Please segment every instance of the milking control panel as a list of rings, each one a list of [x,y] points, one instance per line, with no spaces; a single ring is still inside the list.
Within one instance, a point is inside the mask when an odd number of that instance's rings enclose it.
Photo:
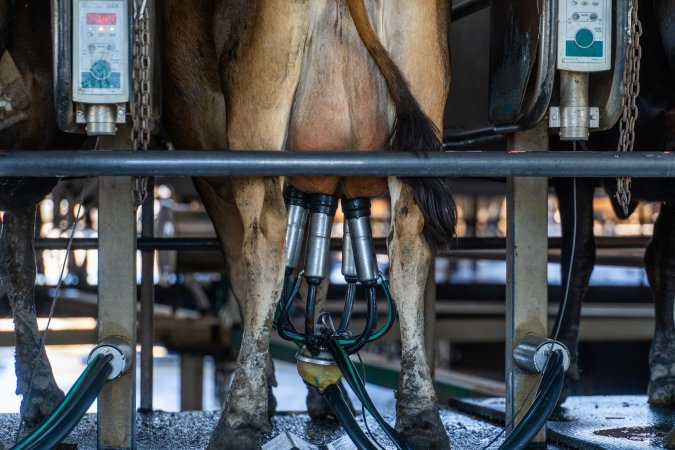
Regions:
[[[558,57],[557,61],[558,69],[563,70],[583,72],[591,72],[609,70],[611,66],[612,5],[611,0],[559,0]]]
[[[74,35],[73,68],[74,72],[73,97],[75,101],[86,103],[117,103],[129,101],[128,62],[128,21],[126,0],[74,0]]]

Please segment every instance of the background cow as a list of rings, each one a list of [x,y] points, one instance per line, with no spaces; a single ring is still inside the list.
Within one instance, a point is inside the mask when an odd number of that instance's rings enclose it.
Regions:
[[[640,200],[661,202],[661,208],[645,257],[645,266],[655,303],[655,331],[650,357],[649,401],[652,405],[675,406],[675,179],[633,179],[631,209],[626,215],[615,199],[616,179],[604,179],[602,183],[611,199],[617,216],[622,219],[627,218]],[[668,0],[652,0],[639,2],[639,14],[643,30],[642,38],[641,89],[638,99],[639,116],[636,127],[635,149],[649,151],[675,150],[675,4]],[[573,380],[578,380],[578,339],[581,305],[586,292],[595,260],[595,244],[593,236],[593,192],[598,180],[578,178],[576,182],[576,234],[576,248],[572,258],[572,236],[574,228],[574,209],[572,180],[556,180],[555,184],[560,206],[563,238],[562,251],[562,287],[566,285],[570,259],[572,264],[568,304],[561,327],[560,338],[571,350],[573,363],[567,374]],[[616,127],[607,133],[591,134],[590,147],[594,150],[605,150],[617,148],[618,132]]]
[[[42,0],[26,0],[19,2],[0,0],[0,149],[41,149],[78,148],[82,143],[80,137],[66,135],[58,131],[54,114],[51,45],[51,21],[50,2]],[[0,279],[10,304],[15,326],[16,342],[16,356],[17,394],[23,396],[21,407],[22,418],[30,425],[37,424],[56,407],[63,397],[63,393],[56,384],[45,352],[38,354],[40,341],[34,307],[34,288],[36,269],[33,247],[36,204],[56,185],[57,179],[31,178],[0,178],[0,211],[4,211],[0,241]],[[37,367],[30,398],[26,396],[34,366]]]

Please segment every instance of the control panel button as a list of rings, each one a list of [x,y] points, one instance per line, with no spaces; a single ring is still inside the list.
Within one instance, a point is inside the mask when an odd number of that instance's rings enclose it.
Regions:
[[[97,60],[92,66],[90,70],[95,79],[102,80],[107,78],[111,75],[111,70],[110,63],[104,60]]]
[[[590,48],[594,41],[594,34],[590,29],[586,28],[581,28],[576,32],[575,37],[575,41],[578,46],[582,48]]]

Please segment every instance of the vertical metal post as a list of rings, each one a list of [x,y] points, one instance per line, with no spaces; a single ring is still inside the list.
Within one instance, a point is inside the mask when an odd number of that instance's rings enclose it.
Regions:
[[[428,363],[430,367],[430,371],[433,380],[435,372],[435,357],[436,351],[435,346],[436,308],[435,310],[436,296],[435,267],[435,254],[432,254],[425,290],[424,305],[424,333],[425,347]]]
[[[506,423],[512,425],[506,430],[508,434],[520,420],[532,401],[533,395],[526,398],[538,376],[526,374],[515,366],[512,355],[513,347],[524,334],[532,333],[546,338],[547,332],[547,202],[548,182],[547,178],[533,178],[509,177],[507,181],[507,212],[508,226],[507,233],[506,352]],[[515,134],[509,141],[509,150],[535,150],[548,149],[548,130],[546,126],[541,125],[532,130]],[[533,443],[546,443],[545,428],[537,436]]]
[[[99,210],[98,333],[99,341],[111,336],[121,336],[130,343],[132,352],[132,363],[130,371],[118,379],[107,384],[98,397],[98,448],[130,449],[135,447],[135,360],[136,338],[136,225],[134,204],[132,195],[133,182],[131,177],[99,177]],[[117,137],[101,138],[102,148],[128,148],[128,134],[121,130]]]
[[[203,373],[204,359],[203,355],[184,353],[180,355],[181,383],[181,411],[185,411],[202,410],[203,406]]]
[[[154,250],[142,250],[141,255],[141,276],[140,299],[141,303],[140,320],[140,333],[141,355],[140,368],[141,374],[140,409],[145,412],[153,411],[153,357],[154,335]],[[150,177],[147,182],[147,196],[142,208],[142,237],[152,238],[154,234],[154,178]]]

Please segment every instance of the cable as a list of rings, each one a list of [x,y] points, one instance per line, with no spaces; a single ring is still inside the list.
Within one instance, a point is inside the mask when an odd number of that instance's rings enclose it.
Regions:
[[[379,450],[362,430],[355,419],[348,406],[339,387],[335,384],[331,384],[324,390],[323,394],[331,405],[337,417],[353,443],[360,450]]]
[[[564,316],[566,312],[569,295],[571,275],[572,275],[572,268],[576,252],[577,230],[578,222],[577,199],[577,179],[573,176],[572,181],[573,191],[572,195],[573,203],[573,222],[572,245],[566,283],[562,303],[559,310],[559,315],[557,319],[556,328],[552,338],[555,342],[558,338]],[[516,419],[520,414],[532,395],[535,386],[542,387],[543,383],[543,375],[539,384],[533,384],[525,398],[522,402],[513,418],[509,423],[505,425],[504,429],[482,449],[487,450],[499,437],[505,433],[506,429],[512,426]],[[577,152],[577,141],[573,141],[573,152]],[[555,352],[550,352],[545,365],[548,366],[551,356]],[[585,146],[585,142],[581,142],[581,146]],[[563,369],[563,382],[564,380],[564,367]],[[556,404],[559,396],[556,397]]]
[[[72,226],[67,246],[58,281],[56,287],[44,333],[41,339],[40,344],[35,363],[32,370],[29,385],[24,400],[26,405],[30,405],[30,399],[34,382],[39,364],[42,360],[41,356],[44,351],[51,321],[54,315],[60,292],[61,287],[64,277],[66,267],[69,257],[77,224],[80,219],[80,214],[84,200],[84,188],[81,193],[80,200]],[[15,438],[15,445],[19,440],[23,426],[23,420],[20,420],[18,429]]]
[[[339,326],[336,332],[338,336],[342,335],[347,331],[351,317],[356,291],[356,283],[350,280],[347,285],[347,289],[345,298],[345,302],[341,319]]]
[[[373,441],[381,450],[385,450],[384,448],[377,440],[370,429],[367,418],[365,407],[362,402],[362,414],[367,432]],[[365,367],[362,359],[360,353],[357,352],[356,355],[358,358],[362,376],[364,382],[364,386],[367,383]]]
[[[345,377],[345,379],[365,407],[375,419],[382,429],[399,450],[406,450],[408,447],[403,442],[397,431],[382,418],[375,407],[365,388],[364,384],[355,368],[353,363],[342,347],[338,345],[335,341],[328,342],[328,350],[333,356],[338,366]]]
[[[112,359],[112,355],[97,355],[88,365],[56,409],[40,424],[36,430],[9,450],[23,450],[53,448],[65,438],[79,422],[98,395],[113,369],[109,363]]]
[[[366,324],[363,331],[353,343],[344,348],[347,354],[352,354],[358,352],[369,340],[377,324],[377,302],[375,286],[369,286],[367,289],[367,317]]]
[[[549,359],[550,363],[543,376],[541,385],[543,389],[537,393],[531,407],[527,411],[520,422],[499,448],[502,450],[517,450],[524,449],[531,441],[545,424],[548,418],[555,407],[562,390],[564,379],[563,357],[561,351],[555,351]]]

